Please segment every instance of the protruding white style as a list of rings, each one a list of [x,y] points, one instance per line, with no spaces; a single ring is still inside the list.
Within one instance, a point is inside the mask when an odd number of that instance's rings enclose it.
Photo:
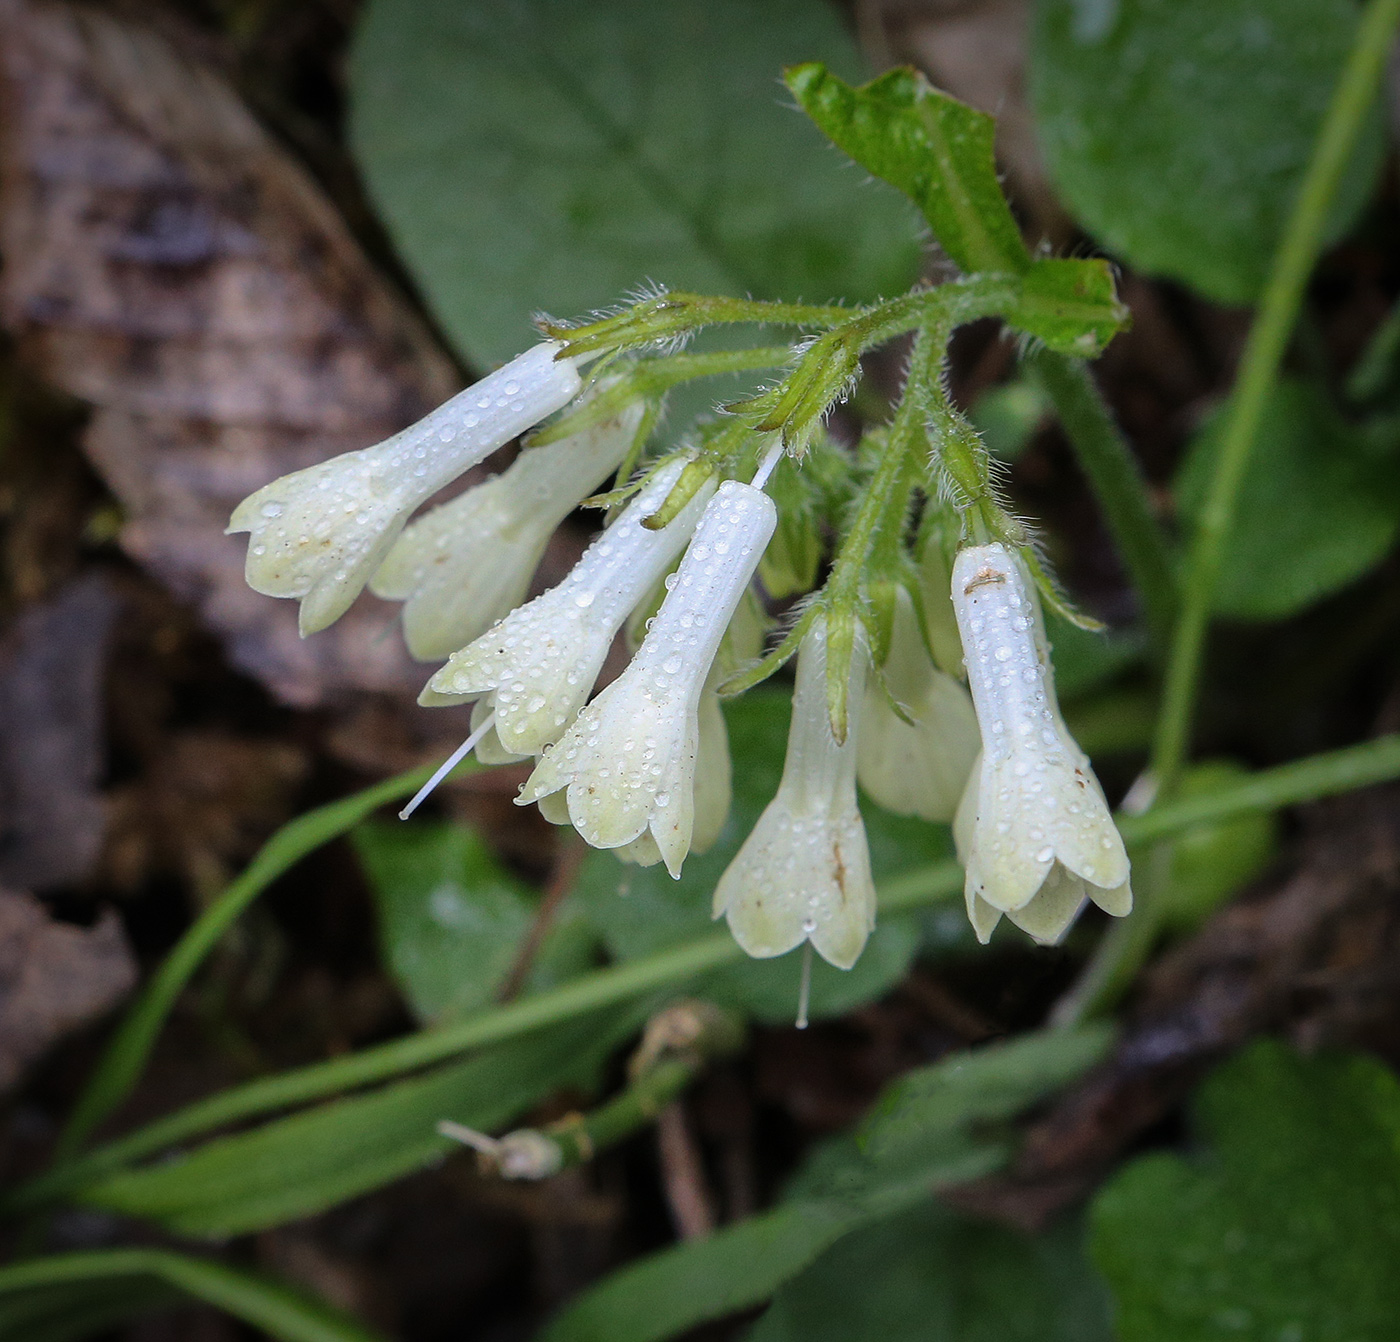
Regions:
[[[952,589],[973,699],[981,728],[983,751],[955,820],[954,835],[965,867],[967,911],[981,941],[986,942],[1002,913],[1043,944],[1060,940],[1088,897],[1111,915],[1122,916],[1132,908],[1128,856],[1089,762],[1067,731],[1057,704],[1038,602],[1019,562],[1005,545],[994,543],[963,549],[954,564]]]
[[[554,359],[562,345],[545,341],[473,385],[410,427],[377,446],[347,453],[273,481],[244,500],[233,513],[227,532],[251,532],[245,578],[253,589],[267,595],[300,598],[300,628],[303,636],[327,627],[344,613],[380,565],[411,513],[433,494],[500,447],[567,403],[581,388],[574,361]]]
[[[670,873],[677,877],[692,840],[699,704],[703,687],[722,637],[776,525],[776,508],[762,491],[732,480],[723,482],[709,503],[660,609],[635,657],[623,674],[586,707],[561,739],[546,752],[517,799],[523,805],[565,790],[569,818],[582,837],[595,848],[622,848],[649,833]]]
[[[476,699],[478,713],[495,712],[494,730],[477,748],[483,764],[536,755],[558,740],[586,702],[616,634],[631,610],[660,579],[692,534],[715,487],[708,483],[664,529],[648,530],[642,523],[660,507],[685,466],[679,459],[661,469],[611,526],[597,537],[562,583],[511,613],[488,632],[458,652],[428,682],[419,703],[435,707]]]
[[[523,451],[507,471],[414,520],[406,527],[371,580],[370,588],[379,597],[403,601],[404,638],[412,655],[421,660],[441,659],[469,644],[521,603],[553,529],[623,460],[640,423],[645,406],[637,401],[613,418],[548,445]]]
[[[981,745],[976,715],[967,688],[933,665],[920,630],[912,599],[904,588],[898,589],[889,655],[884,667],[885,689],[913,720],[912,726],[895,712],[885,692],[874,682],[867,687],[862,717],[858,763],[858,781],[878,804],[895,813],[945,823],[953,819]]]
[[[799,650],[792,717],[780,787],[715,889],[713,916],[725,916],[736,940],[749,955],[762,958],[784,954],[807,939],[830,964],[849,969],[858,958],[875,923],[876,900],[864,826],[858,809],[855,783],[868,652],[858,639],[851,667],[846,741],[838,744],[831,730],[828,707],[825,620],[816,620]]]

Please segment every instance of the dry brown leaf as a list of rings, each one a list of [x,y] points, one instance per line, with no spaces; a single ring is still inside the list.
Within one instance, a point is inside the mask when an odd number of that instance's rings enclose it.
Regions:
[[[64,1035],[107,1012],[135,986],[137,967],[116,915],[110,910],[90,929],[51,920],[43,905],[31,895],[0,889],[0,1089],[7,1089],[17,1081],[24,1067]]]
[[[453,365],[369,263],[322,192],[254,120],[222,78],[183,57],[161,36],[78,6],[0,0],[0,312],[25,356],[48,379],[95,407],[83,446],[126,510],[123,547],[199,610],[225,641],[232,660],[294,706],[338,705],[369,692],[403,698],[420,688],[424,671],[408,659],[394,626],[397,609],[365,597],[335,628],[304,642],[297,635],[295,605],[256,595],[243,584],[243,539],[222,535],[229,513],[240,498],[274,477],[328,456],[375,442],[426,412],[459,385]]]

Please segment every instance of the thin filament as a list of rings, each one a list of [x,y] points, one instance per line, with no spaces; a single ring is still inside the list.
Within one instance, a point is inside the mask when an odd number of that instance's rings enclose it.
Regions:
[[[782,443],[778,442],[773,445],[763,459],[750,483],[751,487],[758,489],[762,489],[783,455],[785,450]]]
[[[812,942],[808,941],[804,946],[799,992],[798,1009],[795,1025],[798,1030],[805,1030],[809,1024],[809,1010],[813,956]]]
[[[493,725],[495,713],[493,709],[481,723],[435,772],[399,813],[400,820],[407,820],[442,781],[470,752]]]

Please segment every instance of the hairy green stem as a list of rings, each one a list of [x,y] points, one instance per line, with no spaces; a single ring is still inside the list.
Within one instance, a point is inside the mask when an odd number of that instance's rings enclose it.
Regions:
[[[1198,686],[1205,635],[1241,487],[1266,405],[1300,307],[1307,281],[1320,249],[1329,210],[1381,81],[1400,13],[1400,0],[1371,0],[1361,19],[1354,44],[1324,121],[1247,341],[1210,480],[1185,567],[1181,609],[1170,654],[1152,766],[1164,797],[1173,792],[1186,755]]]
[[[1164,651],[1168,644],[1179,600],[1171,546],[1153,507],[1143,472],[1098,389],[1088,366],[1081,360],[1042,349],[1028,356],[1027,365],[1050,397],[1080,465],[1087,476],[1140,600],[1152,642]]]

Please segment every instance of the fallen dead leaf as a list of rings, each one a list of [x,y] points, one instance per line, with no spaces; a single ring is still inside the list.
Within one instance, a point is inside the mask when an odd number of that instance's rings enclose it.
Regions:
[[[34,896],[0,889],[0,1090],[15,1084],[24,1068],[64,1035],[104,1014],[119,1002],[135,984],[138,971],[117,917],[110,909],[90,928],[56,922]]]
[[[52,382],[95,407],[83,447],[125,509],[122,547],[201,611],[236,663],[295,706],[339,705],[370,692],[403,700],[421,686],[424,671],[408,659],[394,627],[397,610],[366,597],[332,630],[304,642],[297,635],[295,605],[258,596],[243,584],[243,539],[222,535],[229,513],[242,496],[283,472],[380,440],[455,391],[458,374],[412,313],[373,269],[320,189],[263,130],[220,76],[184,57],[162,36],[98,12],[64,4],[0,0],[0,293],[0,312],[26,360]]]
[[[0,881],[12,886],[53,887],[82,879],[98,857],[105,825],[105,810],[98,790],[103,759],[103,678],[108,634],[121,604],[101,575],[91,575],[71,582],[54,597],[23,612],[0,645],[0,865]]]

